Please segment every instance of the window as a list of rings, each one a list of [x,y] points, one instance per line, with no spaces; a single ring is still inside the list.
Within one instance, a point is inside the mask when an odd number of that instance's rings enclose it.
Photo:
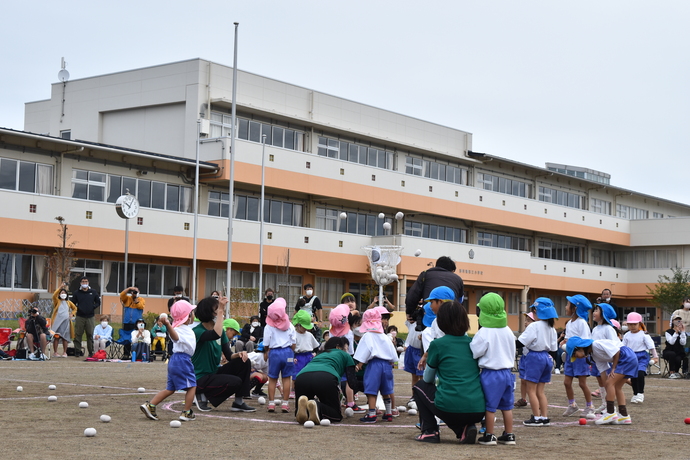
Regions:
[[[60,138],[70,140],[71,138],[71,130],[61,130],[60,133]]]
[[[302,213],[303,205],[299,203],[264,198],[264,222],[286,225],[297,226],[302,226]],[[234,194],[234,219],[259,221],[259,212],[260,198],[246,195]],[[208,214],[227,218],[229,210],[229,193],[210,191],[209,198]]]
[[[516,196],[525,197],[529,196],[530,185],[524,182],[516,180],[483,173],[477,173],[477,186],[484,189]]]
[[[616,251],[613,253],[614,259],[614,267],[629,269],[646,269],[673,268],[678,266],[678,258],[676,250],[667,250],[646,250],[624,251]]]
[[[323,136],[319,136],[317,151],[318,155],[341,160],[375,167],[385,169],[393,169],[393,163],[394,153],[383,149],[361,145]]]
[[[654,219],[662,219],[664,217],[663,213],[653,212],[652,214]]]
[[[405,172],[408,174],[426,177],[431,179],[444,181],[462,185],[467,185],[467,169],[445,163],[422,159],[410,156],[405,156]]]
[[[5,253],[0,253],[0,288],[24,290],[44,290],[47,288],[45,256]]]
[[[539,201],[541,201],[575,208],[582,209],[583,197],[577,194],[540,186],[539,189]]]
[[[617,217],[625,219],[633,220],[638,219],[649,219],[649,211],[629,206],[617,204],[616,207]]]
[[[341,210],[331,209],[320,207],[316,207],[316,229],[335,231],[372,236],[383,235],[387,234],[383,228],[383,223],[388,222],[392,225],[394,219],[390,218],[379,219],[377,214],[369,214],[353,212],[346,212],[347,216],[345,219],[340,218]]]
[[[599,249],[592,249],[590,253],[590,263],[595,265],[606,266],[610,267],[613,266],[613,255],[612,251]]]
[[[481,231],[477,231],[477,244],[480,245],[508,249],[526,251],[531,251],[531,239],[527,237],[509,234],[503,234]]]
[[[450,227],[433,224],[409,221],[405,220],[404,234],[410,236],[416,236],[426,238],[442,240],[453,242],[458,242],[462,243],[466,242],[467,234],[467,230],[460,228]]]
[[[302,276],[294,275],[263,273],[263,288],[264,292],[268,288],[274,289],[275,297],[282,297],[286,299],[289,314],[291,315],[294,311],[294,306],[302,293]],[[252,298],[246,299],[246,303],[251,303],[255,305],[258,297],[259,277],[257,272],[235,271],[233,270],[231,274],[231,288],[237,288],[249,290],[254,290],[247,293]],[[226,283],[226,278],[227,270],[221,269],[207,269],[206,274],[205,295],[209,295],[214,290],[223,291]],[[321,298],[320,292],[316,292],[317,296]]]
[[[335,306],[341,303],[339,298],[346,292],[345,287],[346,280],[344,279],[320,277],[316,277],[315,284],[315,291],[323,306],[328,305]]]
[[[555,241],[539,240],[538,253],[537,257],[541,258],[582,263],[584,262],[584,247],[562,242]]]
[[[149,208],[190,213],[193,209],[192,196],[192,188],[183,186],[123,176],[111,175],[97,172],[74,169],[72,180],[72,197],[92,201],[115,203],[120,196],[128,192],[136,196],[142,208]]]
[[[610,215],[611,213],[611,202],[599,199],[591,198],[590,201],[590,211],[601,214]]]
[[[0,158],[0,189],[20,191],[33,193],[48,194],[52,194],[53,166],[24,161],[20,161],[12,159]]]
[[[274,123],[264,123],[243,117],[236,117],[237,123],[237,138],[253,142],[262,143],[262,135],[266,135],[266,144],[292,150],[303,151],[304,135],[304,129],[295,129],[291,127],[278,126]],[[211,112],[211,138],[220,137],[230,137],[232,124],[230,115],[224,114],[217,112]]]
[[[103,265],[103,278],[105,282],[105,292],[118,293],[130,286],[135,285],[139,287],[141,293],[150,296],[171,296],[173,287],[179,284],[185,288],[185,292],[189,293],[189,267],[160,265],[154,264],[128,264],[127,275],[127,280],[124,279],[124,263],[105,261]]]

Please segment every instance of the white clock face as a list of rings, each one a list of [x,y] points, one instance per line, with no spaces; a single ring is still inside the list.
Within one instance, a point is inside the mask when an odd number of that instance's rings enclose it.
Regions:
[[[122,195],[117,199],[116,204],[116,210],[120,217],[128,219],[136,217],[139,211],[139,205],[138,201],[135,196],[131,195]]]

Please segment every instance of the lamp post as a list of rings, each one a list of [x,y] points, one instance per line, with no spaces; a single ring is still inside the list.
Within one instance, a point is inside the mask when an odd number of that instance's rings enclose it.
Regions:
[[[201,120],[197,120],[196,158],[195,165],[195,185],[194,208],[194,219],[193,242],[193,259],[191,287],[191,300],[193,304],[196,304],[197,276],[197,252],[198,230],[199,186],[199,172],[200,150],[200,142]]]
[[[264,225],[264,207],[265,185],[265,152],[266,140],[267,134],[262,134],[262,152],[261,175],[261,187],[260,210],[260,244],[259,267],[259,290],[258,294],[260,303],[262,299],[263,285],[263,247]]]
[[[233,218],[234,208],[233,204],[234,200],[234,173],[236,122],[236,103],[237,81],[237,59],[238,37],[238,29],[239,23],[235,21],[233,76],[231,118],[232,119],[231,134],[230,163],[229,197],[228,216],[228,240],[227,263],[227,268],[225,290],[228,297],[230,296],[232,257]],[[225,310],[225,315],[229,318],[230,310],[230,302],[227,302]]]

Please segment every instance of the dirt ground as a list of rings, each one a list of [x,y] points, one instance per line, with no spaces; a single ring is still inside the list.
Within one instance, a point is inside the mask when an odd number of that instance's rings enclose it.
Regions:
[[[417,417],[405,413],[391,423],[361,425],[356,418],[345,419],[342,424],[306,429],[295,422],[292,414],[270,414],[253,399],[247,402],[259,410],[254,413],[233,413],[229,401],[210,412],[197,414],[196,422],[183,422],[181,428],[171,428],[168,423],[179,416],[183,394],[176,394],[158,407],[160,421],[147,420],[137,407],[166,385],[166,365],[159,361],[152,363],[94,363],[71,357],[44,362],[0,361],[0,429],[4,436],[2,458],[62,458],[107,459],[205,458],[269,459],[280,458],[358,459],[364,455],[369,458],[401,458],[492,458],[511,459],[558,458],[563,452],[579,457],[690,459],[690,426],[683,423],[690,414],[688,395],[689,381],[648,377],[644,404],[628,406],[634,423],[629,426],[578,426],[578,417],[561,417],[566,402],[562,375],[555,375],[547,388],[552,426],[539,428],[522,426],[521,421],[530,417],[529,407],[514,410],[517,446],[459,445],[452,430],[441,427],[441,445],[415,443]],[[397,404],[402,406],[411,395],[409,374],[395,369]],[[82,432],[89,427],[97,428],[97,437],[85,437]],[[111,423],[101,423],[100,414],[111,415]],[[582,393],[576,386],[576,399],[584,405]],[[500,434],[503,422],[499,413],[496,431]],[[81,401],[89,402],[89,408],[78,408]],[[57,402],[47,402],[50,395],[58,396]],[[51,383],[58,387],[53,392],[47,388]],[[625,387],[628,398],[632,395],[630,387]],[[144,394],[136,392],[139,387],[147,389]],[[16,391],[20,384],[24,392]]]

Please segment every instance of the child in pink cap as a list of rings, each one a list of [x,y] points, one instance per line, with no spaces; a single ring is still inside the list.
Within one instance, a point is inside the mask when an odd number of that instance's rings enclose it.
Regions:
[[[168,363],[168,376],[166,388],[158,393],[147,403],[139,406],[143,413],[150,419],[159,420],[155,406],[179,390],[186,390],[184,409],[179,418],[183,421],[195,421],[195,415],[191,408],[195,398],[197,382],[193,364],[191,359],[196,349],[196,337],[190,325],[194,320],[194,311],[196,307],[184,300],[179,300],[172,305],[171,312],[174,320],[172,326],[167,317],[160,318],[168,331],[173,344],[173,352]]]
[[[624,336],[622,342],[623,346],[626,346],[634,352],[638,359],[637,377],[631,378],[631,382],[634,395],[629,402],[639,404],[644,402],[644,392],[646,371],[650,360],[650,352],[654,359],[658,360],[658,355],[652,339],[647,333],[640,313],[632,312],[627,315],[628,332]]]
[[[268,412],[274,412],[279,401],[274,400],[275,392],[279,376],[282,378],[282,400],[281,409],[284,414],[290,412],[289,403],[289,396],[291,385],[291,378],[294,373],[294,350],[296,342],[296,331],[286,312],[286,302],[284,298],[277,298],[268,308],[263,340],[264,354],[268,362],[268,375],[269,379],[268,394],[269,399]]]
[[[357,370],[361,369],[363,364],[367,364],[364,376],[364,392],[367,396],[368,406],[368,413],[359,420],[365,423],[373,423],[377,422],[376,405],[377,394],[381,392],[385,406],[385,410],[382,419],[391,423],[393,419],[392,410],[392,397],[394,389],[392,366],[397,359],[397,352],[391,341],[384,333],[381,321],[381,313],[375,309],[369,309],[364,312],[360,331],[364,334],[360,340],[354,356]]]

